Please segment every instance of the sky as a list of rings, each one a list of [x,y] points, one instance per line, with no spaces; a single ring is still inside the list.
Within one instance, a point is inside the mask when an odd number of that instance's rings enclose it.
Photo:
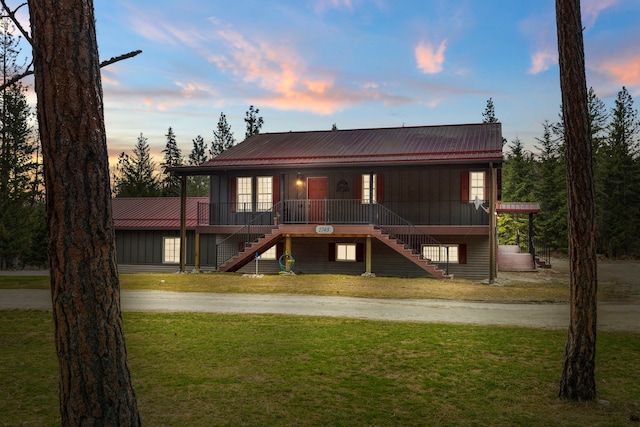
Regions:
[[[489,97],[493,100],[496,117],[502,122],[503,134],[510,144],[517,137],[533,152],[537,137],[541,137],[543,120],[557,121],[561,104],[555,20],[554,0],[193,0],[174,1],[162,0],[95,0],[94,4],[100,56],[102,60],[140,49],[139,56],[102,68],[108,147],[113,161],[122,150],[130,153],[140,133],[147,137],[156,163],[160,164],[168,130],[171,126],[185,158],[193,147],[192,140],[200,134],[209,144],[221,113],[225,114],[237,141],[245,139],[244,115],[252,104],[264,119],[263,132],[330,130],[334,123],[341,129],[480,123]],[[624,85],[640,106],[640,0],[582,0],[582,11],[588,84],[610,110],[618,93]]]

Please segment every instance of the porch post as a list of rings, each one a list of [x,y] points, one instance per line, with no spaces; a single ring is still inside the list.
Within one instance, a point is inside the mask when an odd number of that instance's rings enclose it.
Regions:
[[[180,176],[181,188],[180,226],[181,230],[180,235],[180,272],[185,272],[186,256],[186,200],[187,190],[186,175]]]
[[[496,225],[497,217],[496,213],[497,195],[497,170],[491,162],[490,167],[491,176],[490,180],[489,211],[489,228],[490,260],[489,258],[490,266],[489,284],[493,284],[497,276],[497,252]]]
[[[536,267],[535,259],[534,232],[534,223],[533,221],[534,215],[533,213],[529,213],[529,251],[532,257],[534,268]]]
[[[200,272],[200,234],[196,228],[195,235],[195,271]]]
[[[291,255],[291,248],[292,244],[291,237],[288,233],[285,237],[285,253],[287,253]],[[289,271],[290,267],[290,262],[288,258],[287,257],[286,266],[286,270]]]
[[[370,235],[368,235],[366,239],[366,243],[365,264],[365,274],[370,275],[372,271],[372,239]]]

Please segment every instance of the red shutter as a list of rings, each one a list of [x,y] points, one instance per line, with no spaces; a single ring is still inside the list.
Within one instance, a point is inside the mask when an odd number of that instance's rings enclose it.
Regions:
[[[230,212],[236,212],[237,194],[237,178],[235,177],[231,177],[229,183],[229,198]]]
[[[489,175],[491,175],[487,172],[484,173],[485,185],[485,201],[490,202],[490,182]]]
[[[379,203],[384,203],[384,174],[377,174],[376,179],[376,201]]]
[[[462,203],[468,203],[469,201],[469,173],[470,172],[466,171],[461,173],[461,194],[460,198]]]
[[[276,245],[276,257],[278,261],[280,258],[284,253],[284,242],[278,242]]]
[[[459,264],[466,264],[467,262],[467,245],[465,244],[459,244],[458,249],[458,258]]]
[[[354,176],[353,192],[353,196],[356,201],[359,202],[362,200],[362,179],[363,179],[361,174],[358,174]]]
[[[364,262],[365,249],[364,248],[364,243],[357,243],[356,246],[356,262]]]
[[[331,263],[332,262],[336,261],[336,244],[334,243],[329,243],[328,246],[328,259]]]
[[[280,200],[280,177],[281,176],[277,175],[272,177],[272,202],[275,206]]]

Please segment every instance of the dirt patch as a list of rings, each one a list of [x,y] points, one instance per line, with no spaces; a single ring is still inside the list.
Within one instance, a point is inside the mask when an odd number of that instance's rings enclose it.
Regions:
[[[640,261],[634,260],[617,261],[613,260],[600,260],[598,264],[598,286],[600,295],[611,299],[640,301]],[[569,285],[569,258],[551,258],[552,269],[539,269],[534,272],[498,272],[498,283],[506,285],[519,285],[547,283],[557,283]]]

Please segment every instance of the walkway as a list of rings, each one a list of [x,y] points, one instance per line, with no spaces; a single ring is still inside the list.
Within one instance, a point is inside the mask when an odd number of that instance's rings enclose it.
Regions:
[[[567,329],[569,320],[569,308],[567,304],[515,304],[468,302],[427,299],[416,300],[406,299],[374,299],[343,297],[326,297],[295,295],[220,294],[208,293],[187,293],[160,291],[123,291],[121,299],[123,311],[138,312],[190,312],[294,315],[339,317],[391,321],[433,322],[458,324],[505,325],[549,329]],[[598,331],[624,331],[640,333],[640,305],[631,303],[598,303]],[[0,310],[18,309],[51,310],[51,298],[49,290],[0,289]]]

